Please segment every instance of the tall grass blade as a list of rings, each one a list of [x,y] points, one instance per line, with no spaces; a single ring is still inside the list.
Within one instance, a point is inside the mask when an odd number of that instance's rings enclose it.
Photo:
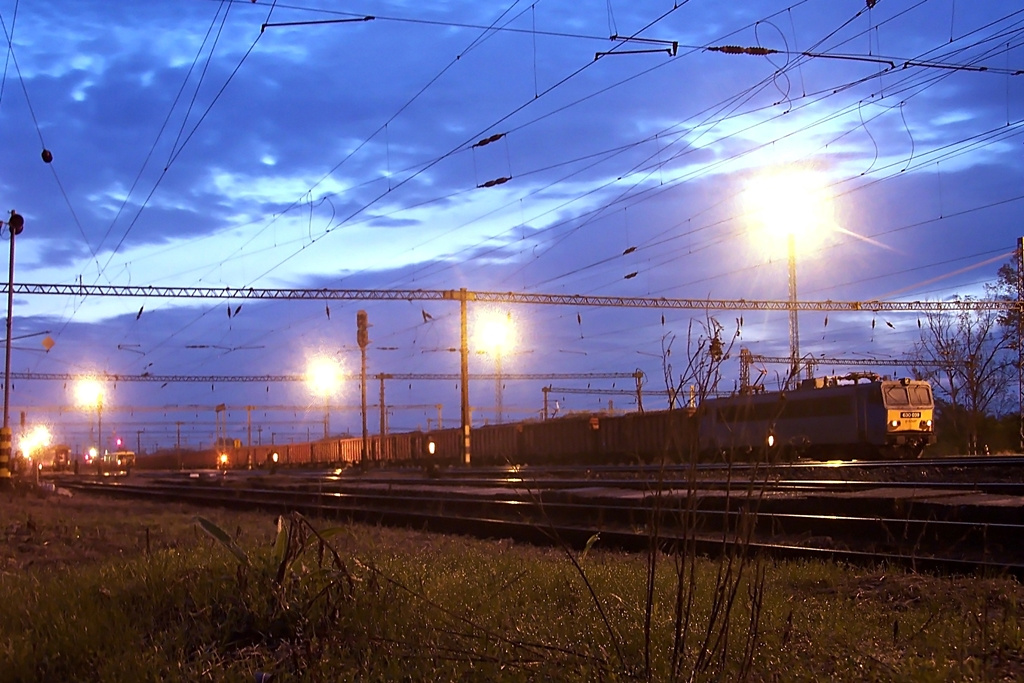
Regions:
[[[211,521],[201,516],[196,515],[195,519],[202,530],[227,549],[238,559],[241,564],[248,566],[249,562],[247,555],[231,538],[224,530]]]

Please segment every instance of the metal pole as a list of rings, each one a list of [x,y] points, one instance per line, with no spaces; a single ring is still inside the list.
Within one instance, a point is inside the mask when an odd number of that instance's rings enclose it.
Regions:
[[[361,409],[362,431],[362,460],[366,461],[368,454],[368,433],[366,407],[367,407],[366,366],[366,346],[361,344],[361,378],[360,382],[361,390]]]
[[[383,373],[379,375],[380,380],[379,391],[380,417],[380,434],[382,438],[387,435],[387,419],[385,397],[385,376]]]
[[[502,354],[500,349],[495,352],[496,376],[496,396],[495,400],[496,420],[496,424],[501,424],[503,421],[503,402],[502,379],[503,370],[502,363]]]
[[[636,386],[637,406],[638,412],[643,413],[644,411],[642,402],[643,372],[638,369],[634,375]]]
[[[10,250],[6,329],[6,341],[4,391],[3,424],[0,430],[0,488],[7,489],[12,486],[10,463],[12,451],[12,431],[9,425],[9,407],[11,356],[14,264],[16,230],[8,222],[8,227],[10,235]]]
[[[468,380],[469,375],[468,368],[468,335],[467,312],[467,290],[463,287],[459,290],[460,306],[460,348],[461,402],[461,425],[463,438],[462,451],[463,464],[467,465],[471,464],[471,423]]]
[[[247,417],[247,469],[252,469],[252,463],[253,459],[251,433],[252,431],[251,412],[256,406],[246,405]]]
[[[324,440],[327,440],[329,436],[329,430],[330,410],[329,399],[330,401],[329,395],[324,397]]]
[[[795,236],[791,233],[788,237],[789,294],[789,301],[790,305],[789,313],[790,349],[790,376],[787,380],[787,388],[792,381],[794,385],[798,381],[799,369],[799,340],[797,303],[796,258]]]

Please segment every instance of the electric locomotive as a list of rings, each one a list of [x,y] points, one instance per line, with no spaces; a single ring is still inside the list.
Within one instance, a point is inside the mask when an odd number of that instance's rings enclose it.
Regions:
[[[700,450],[709,453],[752,452],[765,449],[784,457],[847,458],[891,458],[920,457],[925,447],[936,441],[933,422],[934,405],[931,387],[927,381],[882,378],[872,373],[854,373],[840,377],[824,377],[805,380],[793,391],[748,393],[705,401],[698,424]]]

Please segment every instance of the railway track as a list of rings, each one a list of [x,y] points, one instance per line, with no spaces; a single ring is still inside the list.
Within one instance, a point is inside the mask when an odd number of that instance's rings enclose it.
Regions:
[[[279,512],[295,510],[311,515],[539,543],[563,543],[582,548],[596,533],[602,546],[641,551],[656,543],[665,549],[687,544],[708,555],[739,548],[780,557],[819,557],[854,563],[896,563],[922,570],[962,573],[997,572],[1024,578],[1024,552],[1019,541],[1024,530],[1024,508],[1019,494],[991,493],[962,483],[934,481],[931,486],[837,480],[745,481],[714,480],[698,483],[608,476],[600,479],[551,475],[524,477],[522,472],[471,476],[460,470],[455,476],[426,476],[420,473],[375,471],[360,475],[329,473],[267,476],[260,473],[199,472],[103,478],[61,477],[60,486],[112,495],[154,498],[212,505],[258,508]]]

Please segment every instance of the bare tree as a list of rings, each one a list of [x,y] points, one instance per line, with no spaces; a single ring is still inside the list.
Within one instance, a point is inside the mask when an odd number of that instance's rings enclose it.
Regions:
[[[690,320],[687,331],[685,367],[676,380],[672,363],[672,347],[676,338],[674,334],[665,335],[662,340],[662,367],[669,398],[669,409],[692,403],[699,405],[706,398],[716,393],[722,377],[722,364],[730,358],[733,347],[740,334],[741,320],[737,319],[736,330],[728,341],[721,338],[725,328],[716,318],[707,315],[703,321]]]
[[[1007,389],[1013,375],[1013,358],[1009,351],[1014,348],[1015,334],[1010,332],[996,312],[965,308],[955,313],[926,313],[927,324],[912,352],[912,358],[922,363],[911,366],[915,376],[930,380],[938,398],[946,400],[952,409],[949,414],[963,417],[966,424],[950,425],[956,432],[966,436],[968,454],[978,454],[979,426],[986,415],[1001,412],[1005,407]],[[960,301],[968,303],[973,299],[966,297]]]

